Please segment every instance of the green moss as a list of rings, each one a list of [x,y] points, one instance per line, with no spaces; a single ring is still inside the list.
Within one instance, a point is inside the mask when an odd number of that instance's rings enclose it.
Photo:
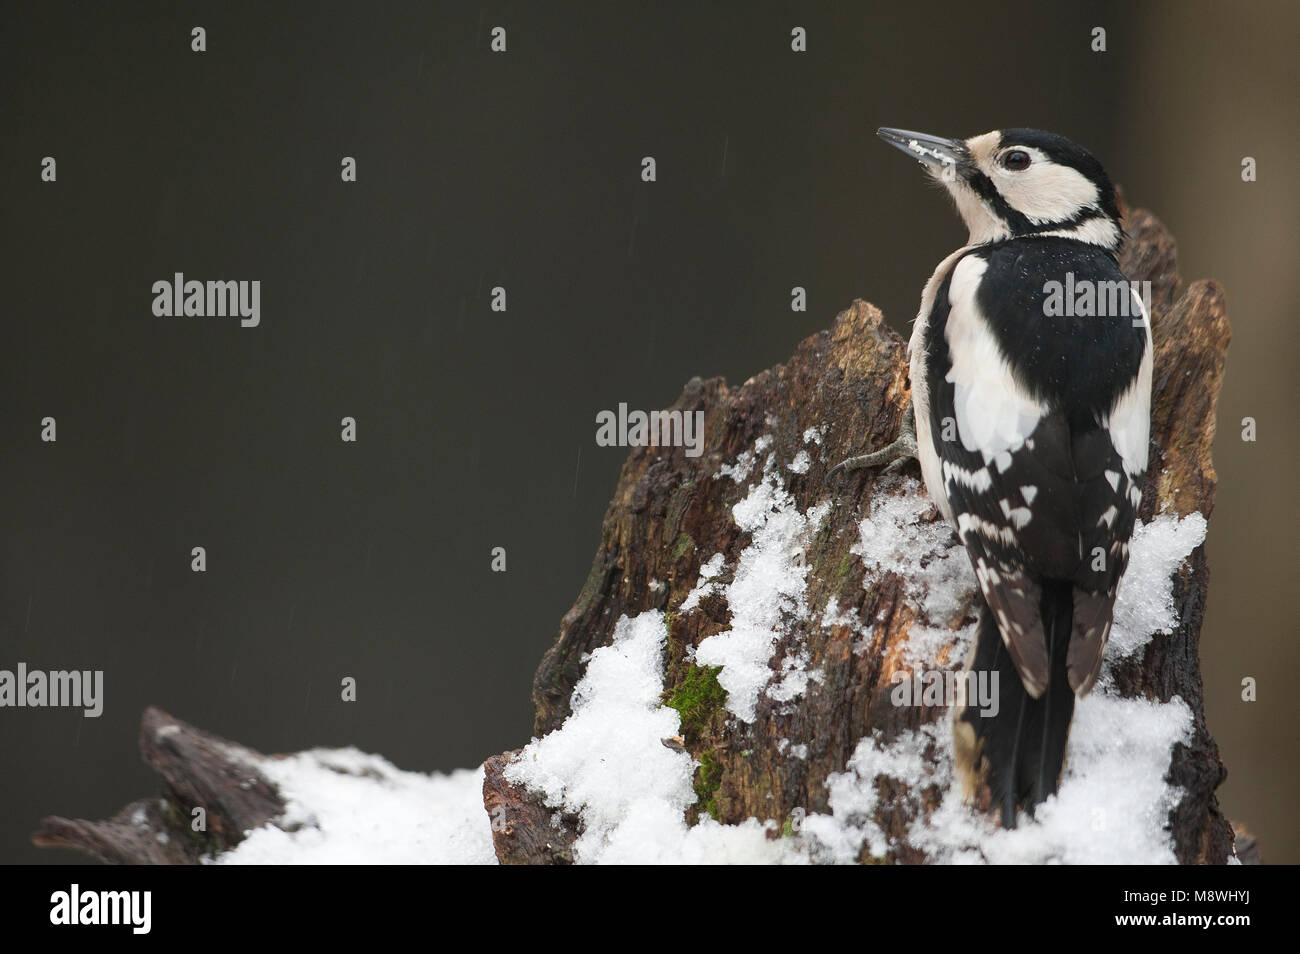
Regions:
[[[693,786],[697,797],[697,817],[707,812],[716,820],[718,816],[717,793],[721,785],[722,769],[721,764],[712,751],[704,751],[700,757],[700,763],[695,773]]]
[[[718,682],[717,675],[721,666],[705,667],[691,666],[683,682],[671,695],[666,704],[679,712],[683,737],[695,738],[704,732],[713,716],[726,702],[727,693]]]
[[[682,532],[675,542],[672,554],[672,558],[674,562],[678,561],[685,555],[694,551],[696,546],[695,541],[688,533]]]
[[[727,694],[716,678],[722,667],[700,667],[691,665],[681,683],[668,697],[665,704],[679,712],[682,735],[693,750],[700,745],[701,737],[707,733],[714,716],[721,711],[727,699]],[[717,795],[722,779],[722,763],[706,741],[704,750],[697,755],[699,763],[694,775],[693,786],[697,798],[696,803],[688,813],[688,822],[694,824],[706,813],[717,819],[719,814]]]

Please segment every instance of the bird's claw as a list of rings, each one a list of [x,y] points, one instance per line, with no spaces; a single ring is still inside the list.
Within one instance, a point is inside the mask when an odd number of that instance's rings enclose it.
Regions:
[[[886,465],[882,473],[896,472],[906,465],[908,461],[916,457],[918,452],[915,434],[913,408],[909,405],[904,414],[901,424],[899,437],[889,445],[875,452],[846,459],[830,469],[825,476],[825,482],[829,483],[833,476],[841,472],[847,473],[861,469]]]

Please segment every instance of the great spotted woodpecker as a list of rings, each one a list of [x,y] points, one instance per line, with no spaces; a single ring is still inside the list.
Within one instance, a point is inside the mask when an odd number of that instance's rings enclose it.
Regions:
[[[1087,694],[1097,678],[1112,622],[1117,587],[1126,568],[1148,455],[1152,346],[1146,307],[1116,264],[1122,233],[1114,188],[1095,157],[1063,137],[1034,129],[995,130],[963,141],[883,128],[878,136],[915,158],[946,187],[969,231],[968,243],[943,259],[925,286],[909,347],[912,400],[900,439],[884,450],[845,461],[835,472],[918,458],[927,490],[966,548],[984,601],[967,670],[999,672],[1000,705],[994,718],[959,703],[952,715],[956,760],[966,796],[1000,813],[1003,826],[1015,828],[1018,807],[1030,812],[1058,788],[1076,696]],[[1058,293],[1065,286],[1091,292],[1082,310]]]

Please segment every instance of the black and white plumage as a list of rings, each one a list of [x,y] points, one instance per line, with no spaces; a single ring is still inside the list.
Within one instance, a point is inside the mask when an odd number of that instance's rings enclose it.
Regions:
[[[957,142],[899,130],[880,130],[882,138],[920,160],[949,191],[970,232],[967,244],[944,259],[925,286],[909,349],[916,448],[927,489],[968,550],[985,604],[968,667],[1001,672],[1001,707],[994,719],[959,705],[954,720],[956,755],[968,795],[987,798],[1014,827],[1017,805],[1031,810],[1057,788],[1076,694],[1087,694],[1098,675],[1148,466],[1152,347],[1146,310],[1116,263],[1121,233],[1114,189],[1097,160],[1060,135],[1012,128]],[[1051,285],[1095,291],[1088,315],[1051,307]]]

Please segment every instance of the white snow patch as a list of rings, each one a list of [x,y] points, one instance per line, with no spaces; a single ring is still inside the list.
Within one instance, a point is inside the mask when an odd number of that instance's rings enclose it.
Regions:
[[[799,648],[784,656],[776,681],[766,689],[766,695],[773,700],[781,702],[790,702],[803,695],[810,681],[820,683],[824,681],[824,673],[817,671],[810,671],[807,667],[811,660],[806,650]]]
[[[714,479],[725,476],[730,478],[736,483],[741,483],[747,479],[752,470],[754,462],[754,454],[752,450],[746,450],[739,455],[734,464],[725,463],[721,465]]]
[[[784,755],[788,755],[793,758],[804,760],[808,758],[808,744],[792,744],[790,738],[783,738],[778,740],[777,747],[778,754]]]
[[[869,570],[889,570],[903,577],[906,596],[935,623],[951,622],[975,592],[976,582],[968,557],[949,526],[943,521],[921,522],[932,505],[918,481],[908,478],[904,483],[904,494],[881,494],[872,501],[870,515],[859,524],[860,540],[851,549]]]
[[[723,572],[725,561],[723,553],[716,553],[707,561],[701,565],[697,584],[683,601],[679,608],[679,612],[688,613],[696,609],[703,598],[719,590],[720,584],[714,581]]]
[[[447,774],[424,774],[399,770],[381,757],[348,748],[335,750],[315,749],[279,759],[259,759],[254,766],[279,788],[288,805],[280,824],[302,826],[290,833],[273,826],[258,827],[240,845],[214,859],[218,864],[495,864],[490,822],[482,801],[483,770],[460,770]]]
[[[773,439],[770,435],[762,435],[755,443],[754,447],[743,452],[738,456],[734,464],[722,464],[714,478],[725,476],[729,477],[736,483],[741,483],[748,479],[757,458],[762,456],[771,444]]]
[[[817,445],[821,445],[825,431],[825,426],[811,426],[803,432],[802,439],[804,443],[812,443]]]
[[[1130,546],[1130,561],[1118,591],[1107,657],[1122,659],[1144,648],[1154,633],[1171,633],[1179,622],[1173,600],[1173,575],[1196,547],[1204,542],[1208,527],[1206,519],[1197,511],[1181,519],[1173,513],[1159,514],[1148,524],[1136,524]]]
[[[850,550],[861,558],[868,571],[867,582],[886,570],[902,577],[905,597],[915,608],[921,621],[911,627],[903,659],[904,665],[930,664],[944,647],[953,646],[950,662],[963,661],[966,646],[974,634],[974,623],[953,631],[977,587],[967,554],[946,522],[922,520],[932,506],[919,482],[909,478],[904,482],[902,494],[883,494],[872,500],[870,514],[859,525],[860,539]]]
[[[865,844],[876,858],[885,855],[889,846],[884,834],[871,818],[878,805],[877,776],[888,776],[907,783],[916,790],[936,782],[932,770],[922,756],[927,743],[940,744],[936,725],[923,725],[919,731],[905,733],[900,739],[887,746],[879,745],[879,733],[861,740],[849,760],[844,773],[832,773],[825,781],[831,814],[812,814],[805,819],[801,831],[814,857],[820,861],[836,863],[854,863]],[[920,805],[913,796],[911,806],[915,811]]]
[[[751,535],[751,542],[739,556],[733,580],[725,590],[732,617],[732,628],[704,639],[696,648],[695,659],[699,665],[723,666],[717,680],[728,693],[726,708],[745,723],[754,721],[758,698],[773,676],[770,663],[776,641],[789,632],[789,620],[809,615],[805,597],[807,568],[800,557],[805,540],[830,511],[826,501],[803,514],[774,471],[772,454],[764,465],[764,476],[733,509],[733,518],[738,527]],[[778,701],[788,701],[802,694],[807,684],[802,657],[797,649],[787,655],[786,666],[772,692]]]
[[[548,806],[580,814],[585,830],[573,847],[575,860],[581,863],[769,863],[781,861],[784,848],[766,837],[766,828],[753,818],[738,826],[724,826],[709,818],[688,829],[683,814],[697,800],[692,783],[696,763],[688,754],[667,748],[661,742],[679,733],[679,713],[659,702],[663,686],[662,653],[666,638],[665,617],[658,610],[618,620],[611,645],[593,651],[584,676],[573,693],[572,712],[560,728],[530,743],[505,771],[506,779],[540,793]]]
[[[793,473],[801,475],[805,474],[809,471],[811,463],[811,458],[806,450],[801,449],[790,464],[788,465],[788,469]]]
[[[818,860],[842,863],[854,862],[864,844],[873,856],[883,856],[893,846],[870,818],[877,806],[876,777],[887,776],[907,785],[907,794],[901,796],[913,813],[919,810],[919,794],[927,787],[938,786],[943,800],[930,817],[914,820],[904,840],[937,863],[1043,864],[1129,864],[1176,863],[1166,824],[1181,791],[1165,782],[1174,743],[1188,740],[1192,725],[1191,711],[1178,696],[1166,704],[1095,693],[1078,702],[1070,738],[1068,763],[1058,793],[1040,806],[1034,819],[1022,818],[1017,829],[1005,831],[961,802],[960,785],[954,778],[950,726],[946,721],[928,724],[883,746],[878,735],[861,740],[845,771],[827,779],[831,815],[809,815],[802,828],[810,854]],[[930,745],[939,753],[937,763],[927,762],[922,756]]]
[[[854,640],[851,647],[854,654],[858,655],[869,650],[874,642],[872,638],[872,626],[863,622],[855,611],[850,608],[840,609],[838,598],[832,595],[824,608],[820,625],[824,628],[843,626],[849,628],[858,638]]]
[[[838,598],[832,595],[823,610],[821,625],[825,627],[844,626],[855,628],[859,627],[860,622],[856,614],[849,609],[840,610]]]

